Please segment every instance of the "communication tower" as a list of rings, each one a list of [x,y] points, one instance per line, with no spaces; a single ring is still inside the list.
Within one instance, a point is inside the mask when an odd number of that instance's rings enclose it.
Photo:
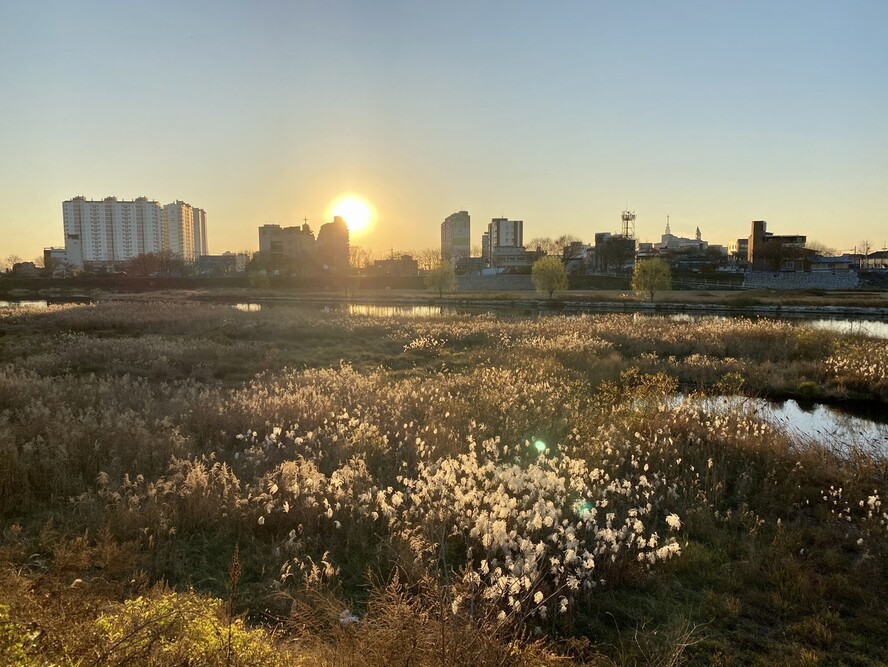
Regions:
[[[636,215],[634,211],[624,210],[621,215],[622,225],[621,234],[625,237],[635,239],[635,225]]]

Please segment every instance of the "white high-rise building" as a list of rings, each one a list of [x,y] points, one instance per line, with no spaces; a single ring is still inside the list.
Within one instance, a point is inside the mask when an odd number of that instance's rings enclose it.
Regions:
[[[144,196],[131,201],[117,200],[114,196],[98,201],[87,201],[83,195],[63,202],[63,218],[67,264],[81,268],[88,264],[97,265],[107,268],[129,260],[141,254],[158,253],[162,250],[162,210],[157,201],[150,201]]]
[[[180,259],[192,261],[198,256],[207,254],[206,214],[204,210],[193,208],[185,202],[177,201],[162,207],[157,201],[141,197],[131,201],[108,197],[102,200],[87,200],[83,195],[63,202],[63,218],[67,264],[80,268],[88,267],[108,269],[116,268],[140,255],[152,253],[157,255],[166,250]]]
[[[206,213],[203,209],[197,208],[193,208],[193,232],[195,256],[209,256],[206,223]]]
[[[195,243],[194,232],[195,228],[193,210],[190,204],[178,200],[163,207],[163,249],[169,251],[173,256],[186,261],[193,261],[195,257]]]
[[[441,225],[441,258],[455,263],[458,259],[470,257],[470,214],[466,211],[459,211],[448,216]]]

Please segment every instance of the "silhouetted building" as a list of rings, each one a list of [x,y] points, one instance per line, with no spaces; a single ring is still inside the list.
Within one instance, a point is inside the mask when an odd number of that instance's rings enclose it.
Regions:
[[[40,276],[40,272],[34,262],[26,261],[28,262],[17,262],[12,265],[11,270],[14,275],[21,277],[31,278]]]
[[[292,226],[283,228],[277,224],[265,224],[259,228],[259,251],[270,258],[283,259],[302,259],[308,256],[313,256],[315,252],[315,237],[308,224],[304,224],[300,227]]]
[[[748,265],[751,270],[760,271],[799,271],[805,269],[805,259],[814,255],[813,251],[805,249],[806,235],[775,235],[766,231],[766,221],[753,221],[748,243]]]
[[[317,253],[315,237],[308,224],[304,224],[300,227],[296,226],[283,227],[277,224],[265,224],[259,228],[259,245],[260,251],[257,260],[261,266],[275,273],[285,273],[301,275],[312,275],[317,270]]]
[[[193,218],[193,228],[194,252],[196,257],[205,256],[209,255],[208,248],[207,230],[206,223],[206,213],[203,209],[197,208],[192,208]]]
[[[349,267],[349,231],[346,223],[342,217],[336,216],[332,222],[322,225],[318,232],[317,247],[317,255],[322,268],[335,271],[347,271]]]
[[[374,261],[372,271],[373,275],[388,276],[415,276],[419,275],[419,268],[417,260],[409,255],[396,256],[385,259]]]
[[[441,224],[441,259],[456,263],[460,258],[470,257],[470,214],[466,211],[459,211],[447,217]]]
[[[597,232],[595,236],[594,258],[593,265],[595,271],[601,272],[618,271],[626,269],[631,266],[634,261],[636,245],[635,239],[621,234],[613,234],[609,232]]]
[[[220,255],[202,255],[196,259],[196,270],[199,275],[208,276],[222,276],[231,275],[245,271],[249,261],[249,257],[244,253],[238,253],[226,252]]]
[[[53,247],[44,248],[43,257],[44,270],[46,274],[51,276],[56,274],[61,275],[66,271],[67,265],[67,255],[65,248]]]

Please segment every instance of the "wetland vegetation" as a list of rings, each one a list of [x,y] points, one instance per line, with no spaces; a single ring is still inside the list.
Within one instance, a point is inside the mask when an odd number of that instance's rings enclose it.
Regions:
[[[786,321],[676,318],[625,314],[544,317],[365,315],[286,306],[250,310],[218,304],[141,300],[0,310],[0,663],[30,665],[360,665],[607,665],[886,664],[888,627],[888,469],[883,451],[820,442],[782,430],[736,400],[726,407],[700,397],[737,396],[888,406],[888,341]]]

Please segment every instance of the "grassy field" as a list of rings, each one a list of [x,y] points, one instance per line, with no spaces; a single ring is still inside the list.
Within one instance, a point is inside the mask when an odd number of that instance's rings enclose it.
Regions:
[[[738,404],[701,404],[694,396],[751,395],[888,406],[888,343],[779,321],[682,320],[626,314],[529,319],[468,316],[425,318],[357,316],[282,305],[244,313],[228,306],[144,297],[136,300],[0,312],[0,664],[43,665],[711,665],[888,665],[888,512],[888,466],[883,455],[793,439]]]

